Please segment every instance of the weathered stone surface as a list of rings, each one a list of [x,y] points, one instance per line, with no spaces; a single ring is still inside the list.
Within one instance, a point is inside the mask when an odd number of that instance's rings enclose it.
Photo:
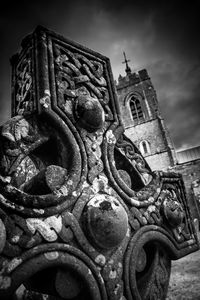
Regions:
[[[85,299],[102,300],[165,299],[169,280],[171,259],[177,259],[199,248],[197,237],[191,218],[181,177],[174,173],[152,172],[135,145],[125,136],[108,58],[68,40],[39,26],[22,44],[23,50],[12,60],[13,72],[13,90],[12,118],[1,127],[0,144],[0,299]]]
[[[115,248],[113,247],[119,246],[125,237],[128,229],[128,215],[123,207],[117,199],[107,194],[100,194],[91,199],[87,204],[84,219],[85,217],[85,229],[89,234],[94,244],[101,248],[106,249]]]

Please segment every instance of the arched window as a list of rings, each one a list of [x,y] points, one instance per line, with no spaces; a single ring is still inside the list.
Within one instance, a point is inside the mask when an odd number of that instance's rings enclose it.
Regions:
[[[132,96],[130,100],[130,106],[131,112],[133,119],[136,124],[141,123],[139,122],[144,121],[144,116],[141,105],[139,100],[133,96]]]
[[[143,155],[151,154],[150,145],[148,141],[144,140],[145,141],[141,141],[139,145],[140,151],[142,154]]]

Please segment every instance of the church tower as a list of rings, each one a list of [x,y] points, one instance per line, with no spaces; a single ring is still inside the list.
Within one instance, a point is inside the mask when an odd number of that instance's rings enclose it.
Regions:
[[[176,163],[174,146],[173,145],[162,117],[159,111],[158,102],[156,92],[146,69],[143,69],[137,72],[132,72],[128,64],[129,60],[128,61],[124,52],[124,62],[126,66],[125,70],[126,72],[126,76],[119,75],[117,87],[118,97],[126,134],[140,150],[142,154],[152,169],[153,170],[165,170],[169,167],[172,167]]]

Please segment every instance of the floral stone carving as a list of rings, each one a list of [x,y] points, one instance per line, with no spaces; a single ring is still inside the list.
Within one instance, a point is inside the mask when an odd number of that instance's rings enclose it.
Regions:
[[[12,90],[12,118],[1,127],[0,144],[0,299],[87,299],[100,300],[165,299],[169,280],[171,260],[179,258],[198,249],[198,243],[187,202],[182,178],[178,174],[158,172],[152,172],[138,150],[123,133],[124,132],[111,70],[108,58],[64,38],[42,27],[38,28],[22,42],[22,52],[12,58],[13,71]]]

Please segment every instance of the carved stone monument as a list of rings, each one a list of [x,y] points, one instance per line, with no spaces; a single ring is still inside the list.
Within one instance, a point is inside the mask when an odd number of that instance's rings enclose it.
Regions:
[[[64,38],[42,27],[38,27],[34,32],[23,40],[21,52],[12,58],[12,118],[1,127],[0,142],[0,299],[75,299],[102,300],[165,299],[169,281],[171,260],[179,258],[198,249],[198,242],[185,195],[183,182],[180,176],[172,173],[152,172],[136,147],[123,134],[123,127],[110,65],[108,58]]]

